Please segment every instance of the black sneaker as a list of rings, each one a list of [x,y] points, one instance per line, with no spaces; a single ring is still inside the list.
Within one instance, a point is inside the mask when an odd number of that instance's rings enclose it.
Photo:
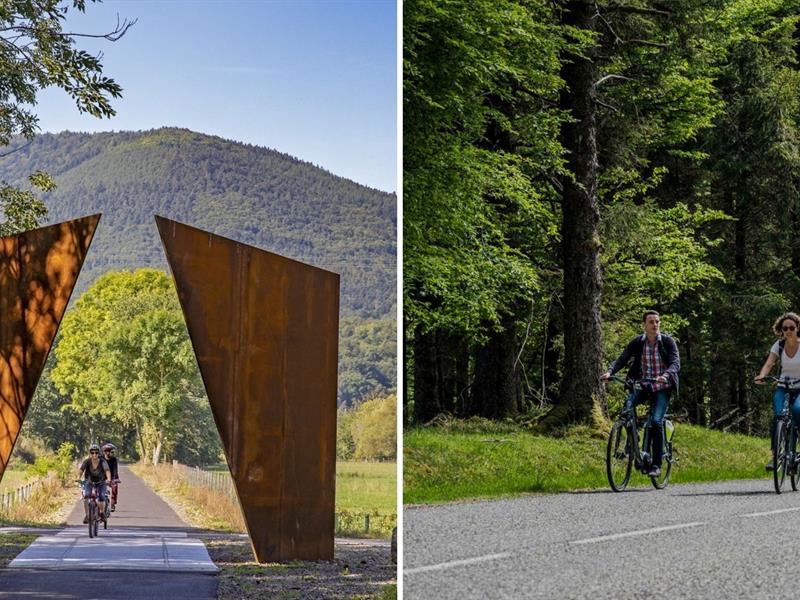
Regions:
[[[648,476],[652,477],[656,477],[660,476],[661,472],[661,471],[660,467],[656,466],[652,466],[648,472]]]
[[[774,469],[774,465],[772,461],[770,461],[770,462],[766,464],[765,468],[767,472],[772,472]]]

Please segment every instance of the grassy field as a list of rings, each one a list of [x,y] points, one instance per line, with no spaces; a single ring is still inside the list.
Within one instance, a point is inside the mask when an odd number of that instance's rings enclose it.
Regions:
[[[337,510],[359,511],[364,512],[375,510],[382,512],[396,512],[397,468],[396,462],[372,462],[338,461],[336,465],[336,504]],[[205,471],[228,472],[228,467],[223,463],[203,467]]]
[[[337,462],[336,485],[336,509],[360,512],[366,512],[376,510],[382,513],[396,513],[397,495],[397,463],[392,463]]]
[[[474,498],[496,497],[527,493],[544,493],[608,487],[605,471],[606,436],[592,435],[588,428],[573,428],[557,438],[536,435],[513,425],[478,422],[452,422],[445,427],[412,429],[404,432],[404,504],[432,503]],[[768,477],[764,467],[770,456],[768,439],[726,433],[677,423],[674,440],[676,459],[670,482],[676,483]],[[650,486],[649,479],[634,471],[630,486]]]

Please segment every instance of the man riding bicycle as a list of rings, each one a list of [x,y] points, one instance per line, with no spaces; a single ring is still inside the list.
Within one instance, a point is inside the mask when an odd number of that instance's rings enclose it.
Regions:
[[[626,405],[636,406],[646,402],[652,403],[649,418],[652,435],[652,465],[647,474],[651,477],[660,477],[663,452],[663,425],[672,389],[677,389],[679,381],[680,359],[677,344],[671,336],[660,332],[660,314],[653,310],[644,312],[643,319],[644,333],[632,339],[620,355],[599,378],[604,382],[634,359],[626,377],[636,380],[653,380],[642,389],[634,389],[626,400]]]
[[[88,523],[88,498],[91,493],[91,485],[96,484],[98,489],[98,506],[100,515],[104,513],[105,500],[107,492],[106,485],[111,479],[111,473],[108,464],[104,458],[100,457],[100,447],[96,444],[91,444],[90,449],[90,456],[81,463],[79,470],[79,479],[83,479],[83,485],[84,507],[85,515],[83,523]]]
[[[116,507],[118,495],[118,487],[119,479],[117,458],[113,455],[116,448],[113,443],[107,442],[103,447],[104,458],[108,465],[111,473],[111,488],[110,511],[114,512]]]

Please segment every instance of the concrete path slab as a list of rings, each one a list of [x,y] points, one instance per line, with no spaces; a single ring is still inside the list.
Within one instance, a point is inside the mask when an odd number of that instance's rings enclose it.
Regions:
[[[219,570],[211,560],[205,546],[201,541],[176,532],[164,536],[159,532],[137,531],[130,535],[123,531],[104,532],[95,538],[89,538],[87,532],[71,528],[52,535],[45,535],[38,538],[9,564],[9,568],[35,568],[85,570],[99,569],[108,570],[134,570],[195,572],[214,573]]]

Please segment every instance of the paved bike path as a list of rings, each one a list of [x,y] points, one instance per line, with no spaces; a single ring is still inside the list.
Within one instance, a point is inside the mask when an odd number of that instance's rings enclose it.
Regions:
[[[187,598],[216,598],[217,580],[211,575],[218,571],[201,541],[191,537],[191,530],[165,502],[125,466],[120,466],[119,502],[106,531],[100,525],[98,537],[89,539],[87,526],[82,524],[83,514],[82,502],[78,500],[67,518],[67,528],[40,537],[10,563],[9,568],[0,572],[0,598],[28,597],[33,598],[153,598],[168,597],[172,600]]]

